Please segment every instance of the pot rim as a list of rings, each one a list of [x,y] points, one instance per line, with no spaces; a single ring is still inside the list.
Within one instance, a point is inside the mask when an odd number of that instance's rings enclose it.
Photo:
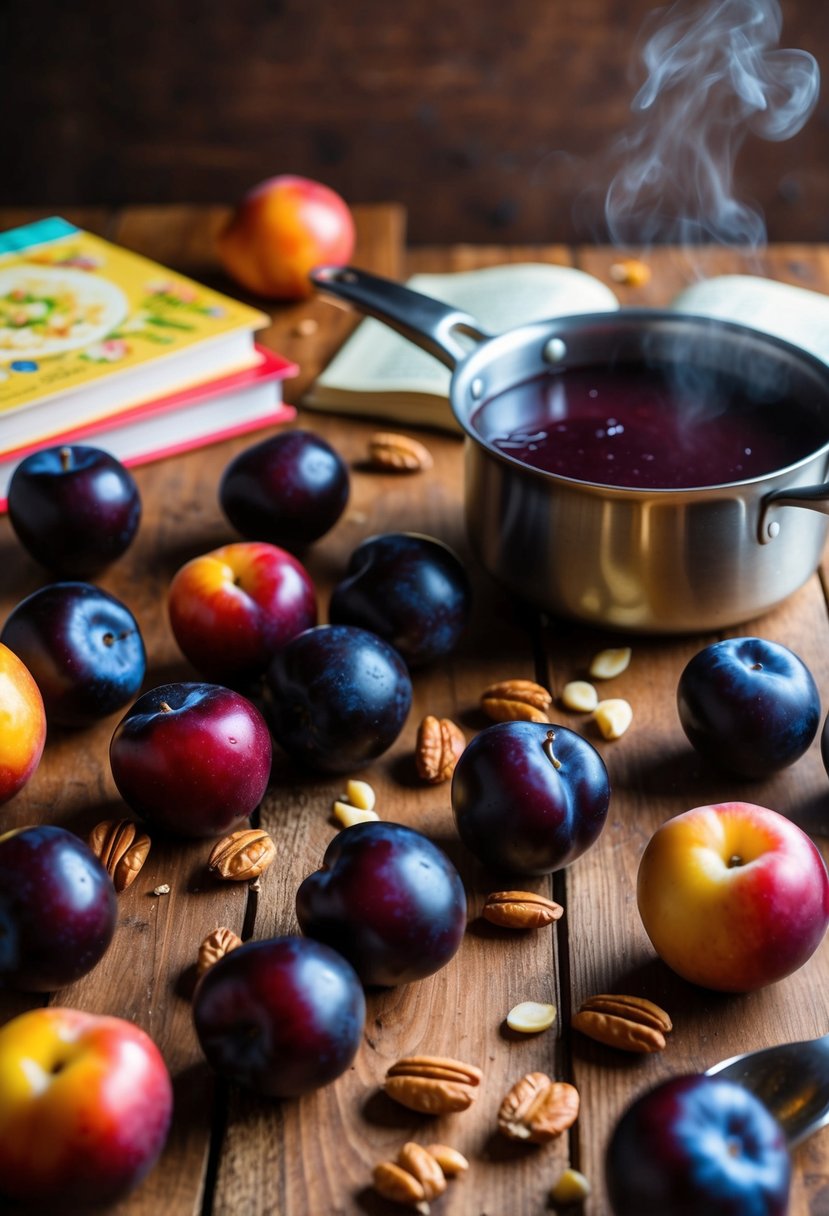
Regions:
[[[487,455],[544,485],[561,485],[575,491],[630,500],[690,496],[696,500],[710,496],[722,497],[723,490],[741,491],[751,487],[774,485],[798,472],[829,452],[829,365],[806,350],[765,331],[725,319],[667,309],[622,308],[617,311],[574,314],[531,323],[488,338],[470,351],[454,370],[450,390],[450,404],[454,417],[463,431],[465,443],[483,449]],[[474,386],[484,367],[504,352],[520,344],[525,347],[543,340],[545,344],[573,330],[582,330],[587,325],[611,326],[615,329],[640,328],[643,322],[653,325],[691,324],[696,330],[716,326],[718,335],[732,333],[736,339],[748,340],[781,354],[824,382],[827,402],[827,438],[824,443],[790,464],[747,478],[698,486],[668,487],[634,487],[574,478],[530,465],[496,447],[472,426],[472,415],[497,394],[475,396]],[[515,388],[527,382],[533,374],[515,382]]]

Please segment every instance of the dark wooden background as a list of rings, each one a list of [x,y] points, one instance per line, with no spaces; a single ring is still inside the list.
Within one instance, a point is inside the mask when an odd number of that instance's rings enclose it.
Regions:
[[[413,243],[555,241],[602,239],[600,217],[581,190],[602,185],[602,154],[627,125],[635,83],[631,76],[636,37],[654,6],[652,0],[253,0],[151,0],[123,5],[106,0],[0,0],[0,102],[4,118],[0,146],[0,204],[48,205],[234,201],[249,185],[278,172],[297,172],[328,182],[353,203],[399,200],[409,208],[409,236]],[[737,194],[762,206],[771,240],[829,240],[829,82],[806,129],[784,144],[748,139],[737,162]],[[812,51],[829,81],[829,5],[826,0],[782,0],[783,45]]]

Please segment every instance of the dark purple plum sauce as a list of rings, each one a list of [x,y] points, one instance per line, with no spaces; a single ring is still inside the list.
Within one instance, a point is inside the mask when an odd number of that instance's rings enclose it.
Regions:
[[[826,442],[828,435],[808,403],[782,396],[775,400],[754,401],[740,379],[725,372],[709,373],[682,363],[647,365],[627,363],[621,365],[574,367],[533,379],[485,402],[472,416],[472,428],[493,448],[529,466],[580,481],[637,489],[687,489],[749,480],[782,469],[812,454]]]

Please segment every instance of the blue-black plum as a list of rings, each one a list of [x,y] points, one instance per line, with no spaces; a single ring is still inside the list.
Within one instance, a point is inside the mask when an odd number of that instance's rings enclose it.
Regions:
[[[742,1086],[716,1076],[688,1075],[666,1080],[635,1100],[620,1118],[609,1142],[606,1159],[606,1176],[609,1199],[616,1216],[786,1216],[792,1166],[780,1126],[760,1100]]]
[[[62,445],[42,449],[25,458],[14,470],[8,489],[8,512],[14,531],[31,556],[48,569],[64,577],[87,578],[95,575],[123,554],[132,542],[140,522],[141,502],[136,482],[129,471],[109,452],[87,445]]]
[[[266,676],[269,699],[267,704],[273,736],[280,745],[295,761],[322,772],[347,772],[376,759],[396,740],[405,722],[412,702],[412,684],[405,664],[395,649],[365,629],[342,625],[322,625],[307,630],[291,640],[274,656]]]
[[[44,825],[12,830],[0,836],[0,985],[26,991],[53,991],[78,979],[95,966],[111,942],[116,922],[116,896],[111,878],[91,849],[73,834],[58,826]]]
[[[341,516],[349,495],[349,473],[343,458],[321,437],[301,428],[281,432],[242,451],[226,467],[219,485],[220,505],[231,524],[247,539],[265,541],[293,550],[313,542],[331,529]]]
[[[204,974],[194,994],[193,1013],[198,1038],[208,1062],[220,1074],[270,1098],[292,1098],[323,1086],[341,1075],[352,1062],[360,1044],[365,1022],[365,997],[357,975],[341,955],[318,942],[295,935],[249,942],[225,955]]]
[[[44,586],[19,603],[10,614],[0,634],[0,640],[26,664],[40,690],[49,724],[72,727],[86,726],[125,706],[141,687],[146,667],[146,654],[139,627],[132,613],[122,602],[96,586],[82,582],[59,582]]]
[[[820,720],[820,697],[815,681],[803,661],[784,645],[755,637],[725,639],[704,648],[691,659],[680,676],[677,691],[677,704],[680,721],[692,747],[705,759],[732,773],[749,778],[763,778],[795,762],[807,749],[816,735]]]
[[[574,731],[558,725],[524,721],[496,723],[478,733],[462,753],[453,774],[451,790],[452,807],[460,837],[473,854],[491,869],[526,875],[540,875],[569,865],[596,841],[605,823],[611,790],[604,762],[592,744]]]
[[[332,622],[361,626],[384,638],[400,652],[410,667],[420,666],[447,655],[457,646],[468,620],[471,599],[468,578],[460,560],[448,546],[434,538],[412,533],[388,533],[367,538],[351,553],[344,579],[335,587],[330,600],[329,617]]]
[[[456,953],[465,932],[467,904],[463,884],[458,873],[445,854],[423,834],[402,825],[386,822],[367,822],[343,830],[327,847],[321,869],[305,878],[296,896],[297,917],[304,933],[328,944],[346,957],[367,986],[392,986],[426,977],[443,967]]]

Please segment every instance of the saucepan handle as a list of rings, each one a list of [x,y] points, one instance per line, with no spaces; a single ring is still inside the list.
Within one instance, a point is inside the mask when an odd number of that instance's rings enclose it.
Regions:
[[[759,526],[759,538],[761,543],[767,543],[775,539],[781,529],[777,516],[779,507],[798,507],[813,510],[829,516],[829,483],[775,490],[765,498]]]
[[[320,290],[355,305],[363,312],[383,322],[435,357],[452,370],[469,353],[470,345],[459,340],[461,334],[473,340],[473,345],[491,337],[470,314],[410,289],[394,281],[348,266],[320,266],[310,272],[310,279]]]

